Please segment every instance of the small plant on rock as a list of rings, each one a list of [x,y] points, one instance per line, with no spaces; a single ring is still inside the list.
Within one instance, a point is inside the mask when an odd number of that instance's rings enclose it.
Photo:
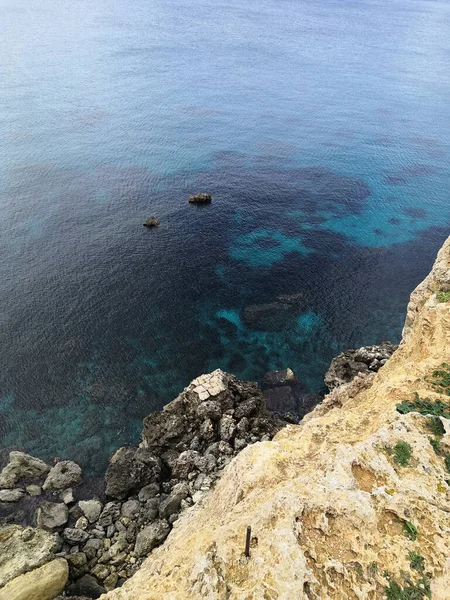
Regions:
[[[410,412],[417,412],[423,415],[440,416],[450,419],[450,404],[440,400],[432,401],[428,398],[421,400],[416,392],[413,401],[404,401],[396,405],[396,410],[402,414],[406,414]]]
[[[431,377],[426,376],[424,379],[434,388],[436,392],[442,393],[450,396],[450,365],[447,363],[442,363],[439,369],[434,370]]]
[[[410,522],[406,520],[403,524],[403,529],[404,533],[410,540],[414,541],[416,540],[418,535],[418,531],[417,527]]]
[[[440,456],[441,454],[441,444],[439,439],[437,438],[429,438],[430,444],[431,444],[436,455]]]
[[[409,553],[410,567],[415,570],[421,572],[424,570],[424,560],[425,560],[423,556],[413,551],[410,551]]]
[[[412,453],[412,448],[408,443],[404,441],[400,441],[395,445],[394,450],[394,461],[398,464],[404,467],[408,466]]]
[[[450,291],[439,291],[441,292],[437,292],[436,295],[438,302],[443,303],[449,302],[450,300]]]

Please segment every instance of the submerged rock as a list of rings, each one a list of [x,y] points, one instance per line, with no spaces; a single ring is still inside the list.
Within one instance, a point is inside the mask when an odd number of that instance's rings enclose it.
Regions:
[[[211,194],[203,193],[199,193],[194,195],[189,196],[189,200],[188,198],[189,203],[196,204],[203,204],[210,203],[212,200],[212,196]]]
[[[327,386],[330,391],[345,383],[349,382],[359,373],[367,374],[377,372],[387,361],[398,347],[390,342],[384,342],[379,345],[361,347],[357,350],[351,349],[341,354],[333,359],[327,372],[324,379]]]
[[[5,490],[0,490],[0,502],[16,502],[22,498],[23,498],[24,494],[23,490],[17,489],[3,489]]]

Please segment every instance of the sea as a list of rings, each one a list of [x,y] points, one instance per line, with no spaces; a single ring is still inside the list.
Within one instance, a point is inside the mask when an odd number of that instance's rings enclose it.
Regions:
[[[324,392],[323,377],[332,357],[346,349],[388,340],[399,343],[409,295],[431,268],[436,252],[450,232],[450,4],[449,0],[20,0],[0,0],[0,448],[19,447],[36,456],[76,459],[90,474],[102,471],[111,452],[121,445],[139,443],[142,418],[172,400],[196,376],[220,367],[242,379],[261,382],[266,371],[291,367],[311,394]],[[211,205],[189,205],[189,194],[212,193]],[[160,226],[148,230],[142,223],[152,215],[160,219]]]

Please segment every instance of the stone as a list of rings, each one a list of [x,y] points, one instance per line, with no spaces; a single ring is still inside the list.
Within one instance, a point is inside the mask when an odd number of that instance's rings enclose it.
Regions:
[[[0,502],[16,502],[22,498],[24,497],[24,492],[22,490],[18,489],[2,489],[4,490],[0,490]]]
[[[186,450],[180,454],[173,468],[173,476],[178,479],[186,479],[191,471],[195,469],[195,461],[201,456],[198,452],[191,450]]]
[[[0,528],[0,588],[12,579],[24,573],[32,570],[40,566],[51,559],[56,547],[56,540],[51,534],[41,529],[36,529],[29,527],[25,528],[18,525],[8,525]]]
[[[0,474],[0,488],[13,488],[20,480],[37,478],[48,472],[50,468],[46,463],[25,453],[16,451],[12,451],[9,455],[9,462],[3,469]]]
[[[26,491],[30,496],[35,496],[33,497],[40,496],[42,493],[42,488],[38,485],[31,484],[25,487]]]
[[[148,500],[157,496],[160,492],[160,488],[159,484],[154,483],[143,487],[139,492],[138,497],[140,502],[144,502]]]
[[[103,547],[103,545],[102,541],[96,538],[89,538],[84,547],[85,549],[89,548],[93,548],[96,550],[98,550]]]
[[[60,493],[59,498],[66,504],[70,504],[74,502],[74,499],[73,492],[72,488],[68,488]]]
[[[115,502],[108,502],[104,507],[102,511],[98,520],[98,525],[103,527],[107,527],[117,520],[120,515],[120,505]]]
[[[185,499],[189,494],[189,486],[184,482],[175,485],[172,491],[166,499],[161,502],[159,509],[159,513],[161,518],[166,519],[175,513],[178,513],[180,509],[181,501]]]
[[[0,600],[52,600],[64,590],[68,577],[68,563],[62,558],[58,558],[30,572],[23,574],[8,582],[4,588],[0,589]]]
[[[105,588],[102,586],[100,586],[96,579],[90,575],[85,575],[72,584],[67,587],[67,592],[72,595],[76,597],[85,597],[95,599],[99,598],[102,594],[106,592]]]
[[[166,538],[170,531],[170,527],[166,521],[162,520],[158,520],[140,531],[137,536],[134,550],[137,557],[143,557],[149,554],[153,548],[160,544]]]
[[[89,538],[89,534],[81,529],[73,528],[65,528],[62,533],[63,537],[69,544],[73,545],[82,544],[86,542]]]
[[[146,227],[150,228],[159,226],[160,222],[156,217],[153,216],[149,218],[142,224]]]
[[[227,441],[231,440],[235,432],[236,428],[235,422],[232,416],[228,415],[223,415],[220,421],[220,428],[219,432],[221,440]]]
[[[82,516],[77,520],[75,524],[75,528],[85,530],[87,530],[89,523],[86,517]]]
[[[188,201],[192,204],[204,204],[211,203],[212,199],[212,198],[211,194],[203,193],[197,193],[197,194],[189,196]]]
[[[36,522],[39,527],[49,531],[53,530],[64,525],[67,521],[69,517],[69,512],[67,506],[62,503],[55,503],[47,501],[43,501],[36,511]]]
[[[129,518],[131,518],[138,513],[140,509],[140,505],[138,501],[136,500],[130,499],[123,504],[121,508],[121,516]]]
[[[103,564],[98,564],[93,568],[91,570],[91,574],[96,577],[99,581],[103,581],[109,575],[110,571],[109,567]]]
[[[114,589],[117,583],[118,579],[118,575],[115,573],[111,573],[103,582],[104,588],[105,586],[106,591],[110,591]]]
[[[121,447],[112,457],[105,475],[106,487],[106,494],[111,497],[119,499],[125,499],[132,491],[140,489],[146,485],[159,481],[161,473],[161,460],[145,448]]]
[[[43,488],[46,491],[61,490],[80,484],[82,479],[82,470],[74,461],[60,461],[50,470],[44,483]]]
[[[68,554],[66,559],[71,567],[74,567],[79,568],[87,564],[87,557],[85,553],[81,552],[75,552],[70,554]]]
[[[94,523],[98,520],[102,510],[102,504],[99,500],[95,499],[89,500],[82,500],[77,503],[79,507],[89,522],[90,523]]]
[[[219,420],[222,414],[220,403],[216,401],[209,400],[204,402],[198,406],[196,411],[199,418],[201,419],[208,418],[214,421]]]

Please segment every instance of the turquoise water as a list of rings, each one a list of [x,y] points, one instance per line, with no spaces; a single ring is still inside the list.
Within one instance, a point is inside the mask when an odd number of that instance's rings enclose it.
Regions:
[[[409,292],[429,271],[436,252],[449,231],[450,81],[450,3],[430,0],[273,0],[162,2],[104,0],[63,3],[52,0],[0,0],[0,299],[0,446],[21,445],[35,455],[72,457],[94,472],[102,467],[110,451],[121,444],[138,441],[142,416],[171,400],[195,376],[219,366],[247,379],[260,380],[266,370],[291,366],[311,392],[322,390],[323,374],[332,356],[350,346],[399,339]],[[210,206],[189,206],[186,196],[199,191],[214,195]],[[159,229],[147,230],[141,223],[152,214],[162,220]]]

